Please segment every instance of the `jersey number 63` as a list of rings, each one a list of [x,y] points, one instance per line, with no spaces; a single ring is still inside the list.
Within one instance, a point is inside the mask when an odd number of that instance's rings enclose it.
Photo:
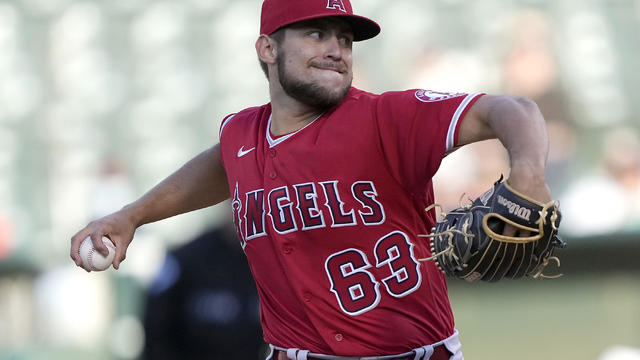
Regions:
[[[376,268],[387,268],[389,272],[388,276],[378,281],[370,270],[373,266],[369,261],[366,254],[359,249],[349,248],[333,254],[328,257],[325,263],[325,267],[331,286],[330,290],[334,293],[341,308],[346,313],[353,316],[362,314],[375,308],[381,300],[380,283],[384,284],[387,294],[397,298],[403,297],[418,289],[421,283],[420,263],[416,260],[413,251],[413,245],[405,233],[398,231],[394,231],[380,238],[376,243],[373,250]]]

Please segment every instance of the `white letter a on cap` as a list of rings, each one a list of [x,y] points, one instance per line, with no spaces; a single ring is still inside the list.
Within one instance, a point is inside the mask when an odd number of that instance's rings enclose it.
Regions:
[[[330,9],[337,9],[343,11],[341,12],[346,12],[346,9],[344,5],[342,0],[328,0],[328,3],[327,8]]]

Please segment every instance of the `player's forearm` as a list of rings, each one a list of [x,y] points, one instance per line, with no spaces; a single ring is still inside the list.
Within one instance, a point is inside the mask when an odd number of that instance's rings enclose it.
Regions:
[[[549,148],[548,136],[544,119],[537,106],[534,102],[526,98],[505,96],[497,98],[490,108],[487,114],[487,122],[495,136],[502,142],[509,154],[511,170],[507,181],[516,189],[536,200],[542,202],[548,202],[552,198],[545,179],[545,170]]]
[[[549,142],[544,119],[535,102],[525,98],[517,97],[498,97],[489,110],[487,117],[487,122],[494,134],[502,143],[508,151],[512,172],[527,174],[527,176],[543,177],[539,180],[544,180],[544,173],[548,156]]]
[[[138,226],[160,220],[180,214],[210,206],[218,203],[228,198],[228,189],[226,175],[220,159],[219,144],[198,155],[146,193],[140,198],[122,209],[130,218],[132,222]]]

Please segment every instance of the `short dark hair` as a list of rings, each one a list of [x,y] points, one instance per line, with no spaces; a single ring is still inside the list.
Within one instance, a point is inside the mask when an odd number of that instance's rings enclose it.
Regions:
[[[275,41],[278,45],[282,44],[282,43],[284,39],[285,30],[284,32],[285,27],[284,27],[277,30],[269,36],[271,38],[275,40]],[[269,79],[268,70],[268,68],[266,63],[259,59],[260,65],[267,79]]]

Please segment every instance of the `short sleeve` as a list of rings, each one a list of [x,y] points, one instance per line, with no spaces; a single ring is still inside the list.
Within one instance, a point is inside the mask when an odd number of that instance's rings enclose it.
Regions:
[[[221,141],[222,137],[222,134],[224,129],[233,118],[235,117],[236,113],[232,113],[234,114],[226,115],[228,116],[224,117],[222,122],[221,123],[219,131],[219,138]]]
[[[235,113],[225,116],[222,122],[221,123],[219,131],[220,154],[220,155],[223,166],[224,167],[225,165],[223,153],[223,148],[222,144],[223,140],[222,138],[223,132],[225,128],[235,116],[237,114]]]
[[[455,147],[457,140],[459,126],[471,105],[483,94],[447,93],[416,89],[399,92],[389,92],[381,95],[376,107],[376,118],[378,125],[381,146],[389,167],[397,179],[410,191],[422,189],[427,185],[439,167],[442,159],[448,151]]]

